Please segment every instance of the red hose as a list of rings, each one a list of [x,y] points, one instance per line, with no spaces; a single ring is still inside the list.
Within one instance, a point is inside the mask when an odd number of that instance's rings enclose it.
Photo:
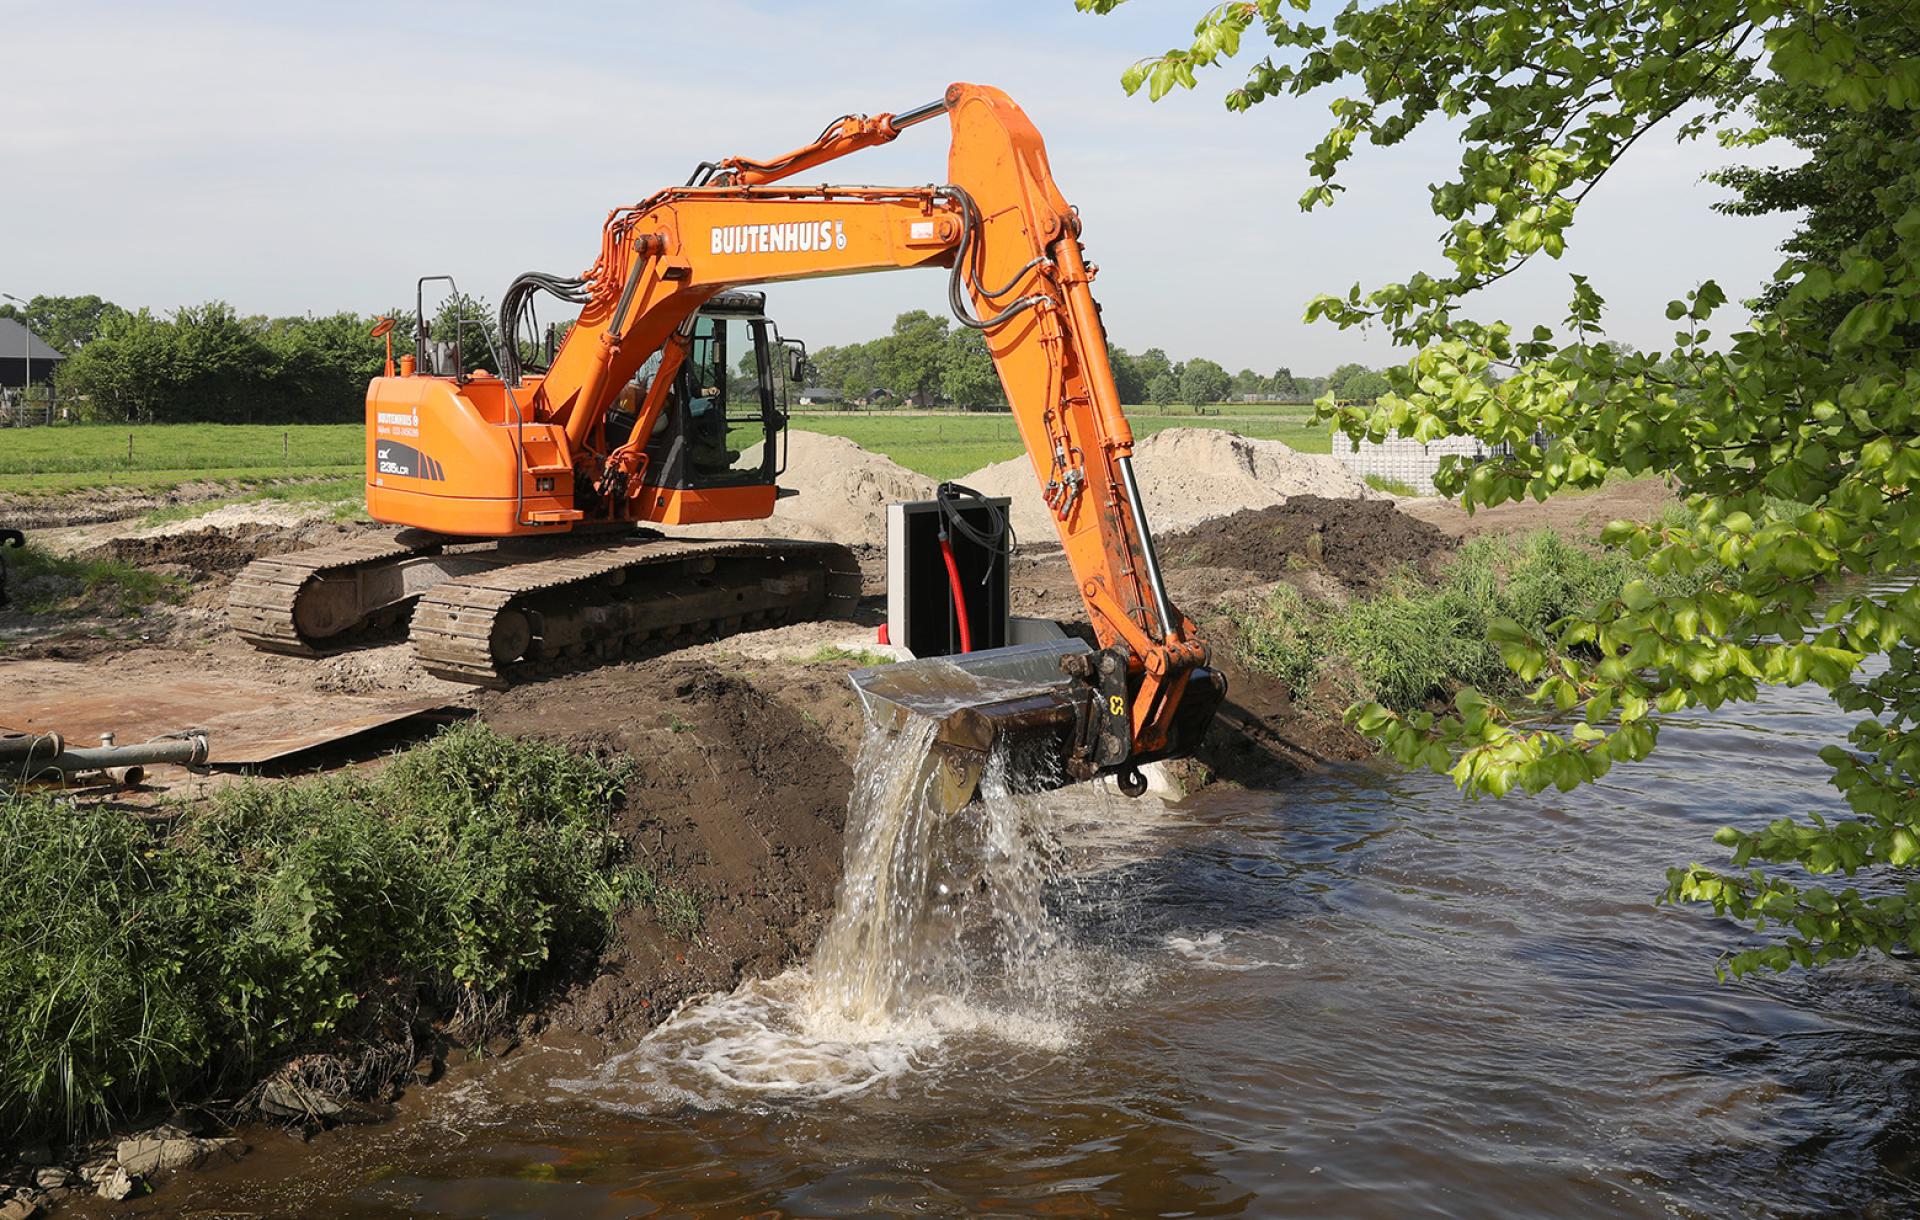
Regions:
[[[972,652],[970,629],[963,585],[949,538],[943,533],[940,537],[940,545],[948,574],[959,631],[961,654]]]

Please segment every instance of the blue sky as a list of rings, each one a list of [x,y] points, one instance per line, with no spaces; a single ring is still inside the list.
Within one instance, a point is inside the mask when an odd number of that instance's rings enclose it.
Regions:
[[[835,114],[900,110],[938,96],[953,79],[995,84],[1013,94],[1041,129],[1064,194],[1080,207],[1109,331],[1120,345],[1313,374],[1353,358],[1377,365],[1398,358],[1382,337],[1299,321],[1310,296],[1438,266],[1427,188],[1458,154],[1440,130],[1392,150],[1362,149],[1340,205],[1305,216],[1294,202],[1308,183],[1302,156],[1326,126],[1325,97],[1269,102],[1244,116],[1227,113],[1219,99],[1239,74],[1232,67],[1157,105],[1121,94],[1118,73],[1138,55],[1182,42],[1205,3],[1134,0],[1106,18],[1077,14],[1070,0],[848,3],[242,4],[0,1],[0,74],[8,98],[0,131],[0,290],[16,295],[98,292],[125,305],[164,308],[219,297],[250,313],[370,311],[408,299],[417,275],[446,271],[489,300],[520,270],[577,273],[593,260],[605,212],[684,178],[703,157],[775,154],[809,138]],[[1709,277],[1740,297],[1772,271],[1785,223],[1721,218],[1707,209],[1723,193],[1697,179],[1717,150],[1651,139],[1589,200],[1567,259],[1513,276],[1481,310],[1527,326],[1563,315],[1568,271],[1588,273],[1611,304],[1614,336],[1646,348],[1666,341],[1665,301]],[[942,278],[912,273],[778,286],[768,298],[785,331],[817,345],[872,337],[905,308],[943,309]],[[832,169],[834,181],[913,184],[943,177],[945,130],[932,122]]]

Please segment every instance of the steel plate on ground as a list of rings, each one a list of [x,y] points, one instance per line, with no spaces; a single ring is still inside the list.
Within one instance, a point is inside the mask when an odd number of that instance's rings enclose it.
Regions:
[[[130,744],[189,728],[206,729],[211,742],[210,766],[243,766],[270,763],[313,748],[330,745],[428,713],[458,710],[460,705],[445,700],[338,694],[211,676],[124,674],[107,665],[52,661],[0,662],[0,726],[19,732],[57,732],[75,744],[92,743],[101,733],[115,733],[119,744]]]

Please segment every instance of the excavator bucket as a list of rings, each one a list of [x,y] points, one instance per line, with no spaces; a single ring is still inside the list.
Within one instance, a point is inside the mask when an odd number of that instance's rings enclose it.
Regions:
[[[972,800],[996,745],[1044,759],[1065,759],[1086,720],[1093,689],[1062,670],[1061,659],[1091,652],[1084,640],[1068,639],[1011,646],[960,656],[923,659],[862,669],[849,674],[870,722],[898,735],[918,721],[932,721],[935,796],[942,811],[956,812]]]

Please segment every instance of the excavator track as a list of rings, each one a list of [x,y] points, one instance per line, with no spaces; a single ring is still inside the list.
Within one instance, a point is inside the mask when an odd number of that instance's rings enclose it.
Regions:
[[[497,688],[754,627],[850,614],[860,593],[860,569],[851,550],[834,543],[677,540],[654,538],[580,547],[535,560],[513,563],[439,584],[421,597],[412,617],[411,638],[424,669],[444,679]]]
[[[319,582],[353,577],[357,571],[413,557],[437,554],[448,540],[440,536],[409,528],[395,534],[377,535],[295,553],[257,559],[244,568],[231,587],[228,602],[229,623],[238,635],[259,650],[310,657],[371,643],[404,638],[409,603],[382,608],[338,632],[319,637],[300,629],[299,603]]]

